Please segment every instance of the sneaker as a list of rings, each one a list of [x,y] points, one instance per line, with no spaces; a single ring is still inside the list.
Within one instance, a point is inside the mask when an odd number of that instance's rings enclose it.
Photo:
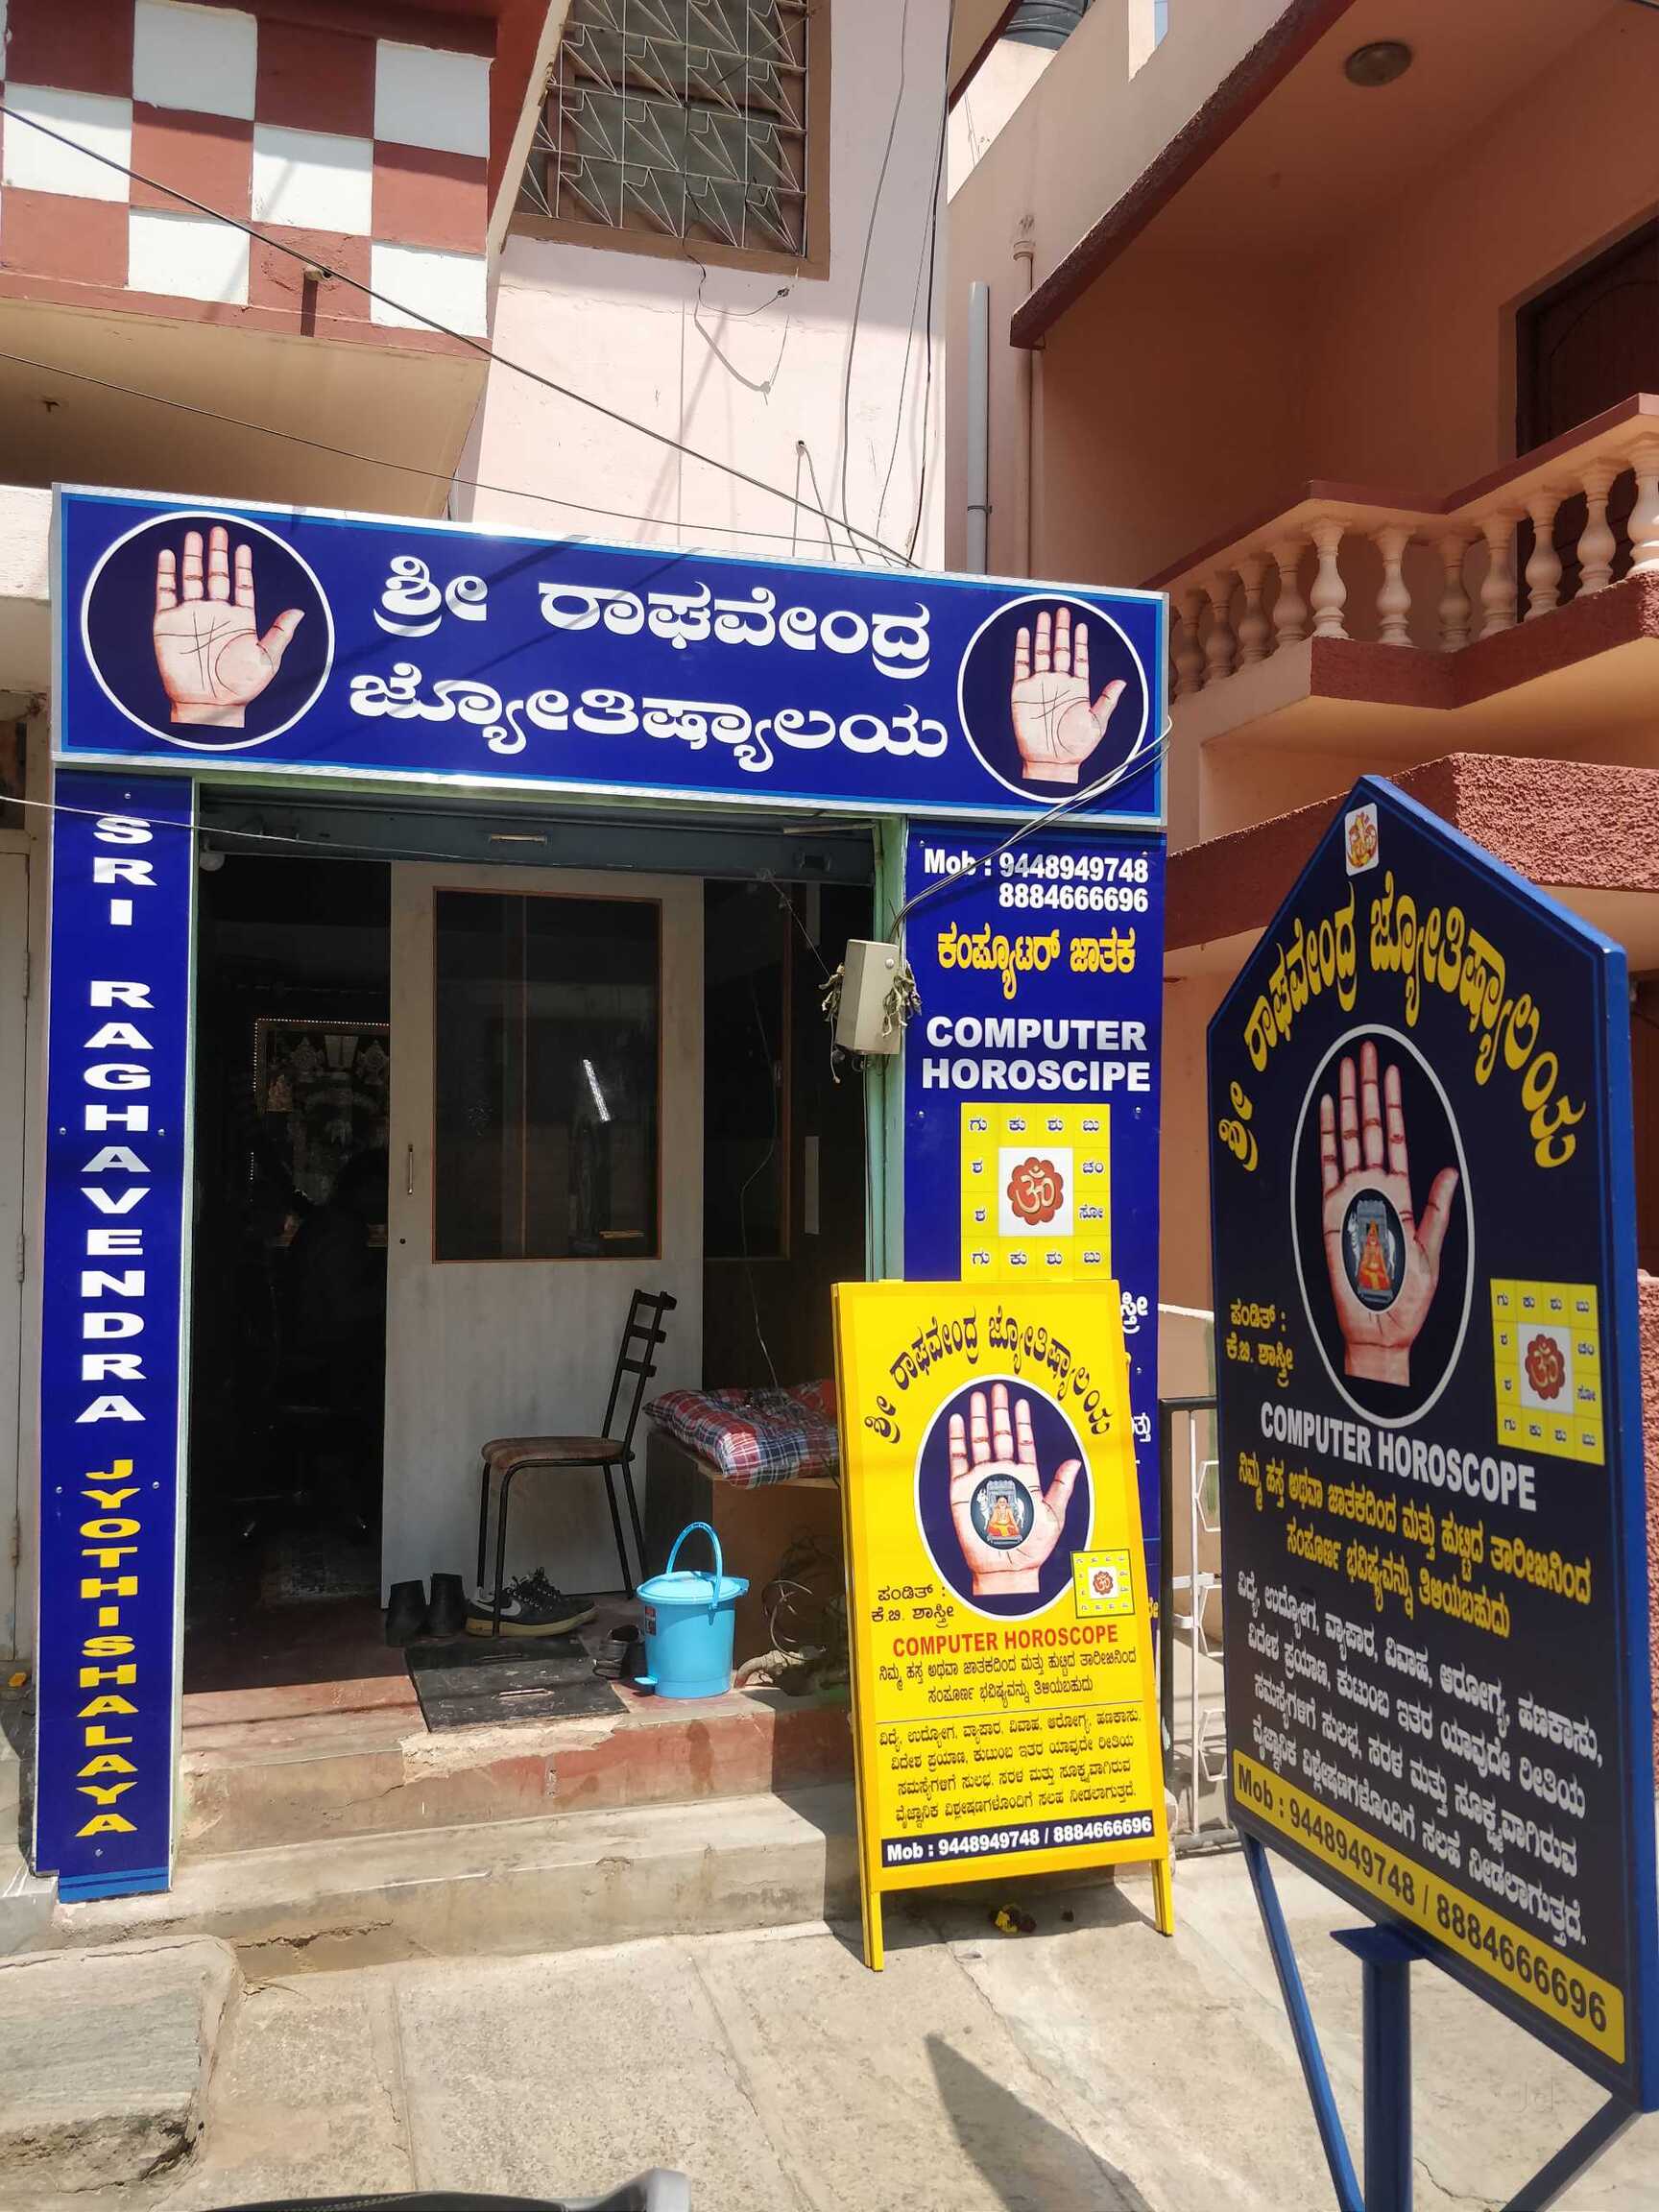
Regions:
[[[568,1634],[595,1618],[596,1608],[585,1599],[565,1596],[540,1569],[509,1583],[503,1591],[499,1632],[504,1636],[528,1637],[552,1637]],[[489,1637],[493,1632],[493,1597],[483,1593],[468,1603],[467,1630],[470,1634]]]

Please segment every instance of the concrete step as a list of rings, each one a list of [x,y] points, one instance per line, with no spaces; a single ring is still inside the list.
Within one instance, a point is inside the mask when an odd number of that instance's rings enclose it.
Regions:
[[[248,1968],[263,1975],[379,1963],[416,1957],[502,1955],[571,1949],[651,1936],[727,1932],[813,1921],[857,1909],[854,1800],[850,1787],[820,1787],[782,1797],[768,1794],[381,1835],[182,1861],[171,1892],[56,1907],[51,1941],[78,1947],[184,1934],[216,1936],[233,1945]]]
[[[319,1710],[316,1691],[187,1697],[183,1749],[182,1851],[199,1857],[383,1834],[795,1791],[851,1779],[852,1752],[848,1706],[763,1692],[736,1693],[709,1701],[619,1700],[613,1716],[428,1733],[405,1678],[401,1684],[327,1685],[333,1704]],[[365,1695],[354,1704],[343,1693],[359,1687]]]
[[[69,2193],[132,2182],[163,2172],[188,2152],[203,2126],[213,2051],[221,2021],[241,1987],[233,1958],[222,1944],[199,1938],[108,1951],[38,1954],[0,1960],[0,2162],[10,2190],[26,2196],[36,2189],[60,2203]]]

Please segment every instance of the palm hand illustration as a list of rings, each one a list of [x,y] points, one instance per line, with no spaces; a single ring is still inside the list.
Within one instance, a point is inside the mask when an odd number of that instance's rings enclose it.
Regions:
[[[215,524],[208,533],[204,579],[203,536],[196,529],[185,533],[181,565],[168,548],[157,554],[153,637],[158,670],[176,723],[242,728],[247,708],[273,681],[303,616],[301,610],[289,608],[277,615],[262,637],[257,631],[252,550],[245,542],[235,547],[233,583],[227,529]]]
[[[1373,1042],[1361,1046],[1358,1084],[1354,1059],[1344,1056],[1339,1070],[1341,1164],[1337,1152],[1337,1113],[1329,1093],[1320,1098],[1320,1153],[1323,1198],[1322,1226],[1331,1287],[1346,1350],[1345,1372],[1354,1377],[1408,1386],[1410,1351],[1423,1328],[1438,1286],[1441,1253],[1459,1179],[1456,1168],[1444,1167],[1434,1179],[1420,1222],[1413,1212],[1399,1069],[1387,1068],[1380,1099],[1378,1052]],[[1349,1277],[1342,1250],[1349,1208],[1364,1192],[1380,1192],[1398,1216],[1404,1231],[1404,1266],[1397,1292],[1385,1307],[1378,1310],[1364,1303]],[[1383,1106],[1386,1110],[1386,1163],[1384,1166]]]
[[[1060,607],[1051,618],[1046,610],[1036,615],[1034,659],[1031,632],[1023,625],[1017,631],[1011,710],[1024,779],[1058,783],[1077,784],[1082,763],[1100,741],[1125,686],[1122,681],[1109,682],[1096,699],[1091,702],[1088,624],[1080,619],[1073,630],[1070,609]]]
[[[971,1397],[969,1429],[959,1413],[950,1415],[949,1430],[951,1516],[964,1557],[972,1575],[974,1596],[1025,1594],[1038,1590],[1040,1571],[1060,1543],[1072,1490],[1082,1463],[1073,1458],[1060,1464],[1046,1494],[1037,1459],[1029,1402],[1022,1398],[1015,1405],[1011,1426],[1008,1388],[999,1382],[992,1389],[989,1412],[984,1392],[975,1390]],[[972,1508],[974,1493],[989,1478],[1005,1478],[1026,1491],[1031,1515],[1024,1538],[1016,1547],[1000,1548],[986,1541],[974,1525]]]

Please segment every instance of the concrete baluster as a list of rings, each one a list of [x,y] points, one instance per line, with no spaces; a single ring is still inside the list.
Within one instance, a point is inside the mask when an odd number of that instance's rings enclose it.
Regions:
[[[1238,575],[1243,588],[1245,604],[1238,625],[1238,661],[1240,665],[1255,664],[1266,659],[1272,629],[1262,604],[1266,564],[1265,556],[1252,554],[1239,563]]]
[[[1338,564],[1339,548],[1347,530],[1340,520],[1323,519],[1313,525],[1311,534],[1320,560],[1310,601],[1314,616],[1314,637],[1329,638],[1344,638],[1349,637],[1342,620],[1347,592]]]
[[[1527,511],[1534,532],[1534,545],[1524,571],[1528,596],[1526,619],[1530,621],[1557,607],[1563,565],[1554,544],[1554,523],[1560,501],[1559,492],[1544,487],[1527,496]]]
[[[1516,624],[1518,589],[1511,560],[1512,516],[1506,511],[1488,516],[1479,525],[1488,549],[1489,565],[1479,593],[1484,616],[1479,635],[1482,639],[1503,633]]]
[[[1231,603],[1236,574],[1230,569],[1216,571],[1205,587],[1212,613],[1211,623],[1205,644],[1206,685],[1226,680],[1234,673],[1236,638],[1231,618]]]
[[[1410,646],[1409,630],[1411,595],[1403,574],[1404,555],[1413,534],[1407,525],[1389,525],[1376,532],[1375,540],[1383,563],[1383,579],[1377,597],[1380,642],[1390,645]]]
[[[1471,631],[1472,604],[1463,581],[1463,565],[1468,540],[1460,533],[1449,533],[1439,539],[1436,545],[1443,565],[1444,586],[1437,608],[1441,649],[1448,653],[1458,651],[1469,643]]]
[[[1175,620],[1175,643],[1176,697],[1195,696],[1203,687],[1205,660],[1200,635],[1200,623],[1206,597],[1201,589],[1190,587],[1180,596],[1180,609]]]
[[[1630,456],[1636,478],[1636,496],[1629,522],[1631,545],[1630,574],[1659,572],[1659,441],[1640,445]]]
[[[1577,553],[1581,573],[1579,596],[1599,592],[1610,585],[1612,565],[1617,551],[1617,540],[1607,518],[1607,498],[1618,471],[1612,464],[1598,460],[1584,469],[1584,488],[1588,511],[1586,524],[1578,541]]]
[[[1304,537],[1279,541],[1269,549],[1279,577],[1279,588],[1272,613],[1275,649],[1305,639],[1310,610],[1299,589],[1298,569],[1308,541]]]

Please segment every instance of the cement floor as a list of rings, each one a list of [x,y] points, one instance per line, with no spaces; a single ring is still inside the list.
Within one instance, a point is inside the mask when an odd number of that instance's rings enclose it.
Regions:
[[[528,1959],[421,1962],[252,1984],[225,2023],[198,2152],[170,2173],[115,2196],[27,2200],[31,2204],[191,2212],[278,2196],[439,2187],[544,2195],[598,2191],[653,2163],[688,2171],[696,2212],[1319,2212],[1333,2201],[1239,1857],[1183,1862],[1173,1942],[1151,1931],[1147,1886],[1026,1901],[1042,1915],[1036,1936],[999,1937],[974,1908],[935,1893],[911,1912],[890,1907],[888,1971],[867,1975],[853,1932],[813,1926],[768,1935],[688,1938]],[[1599,2102],[1583,2079],[1444,1979],[1417,1971],[1417,2201],[1421,2212],[1501,2204]],[[1281,1887],[1339,2091],[1357,2132],[1358,1968],[1327,1936],[1338,1919],[1316,1886],[1286,1874]],[[1641,2123],[1566,2200],[1586,2212],[1651,2212],[1659,2202],[1659,2122]]]

